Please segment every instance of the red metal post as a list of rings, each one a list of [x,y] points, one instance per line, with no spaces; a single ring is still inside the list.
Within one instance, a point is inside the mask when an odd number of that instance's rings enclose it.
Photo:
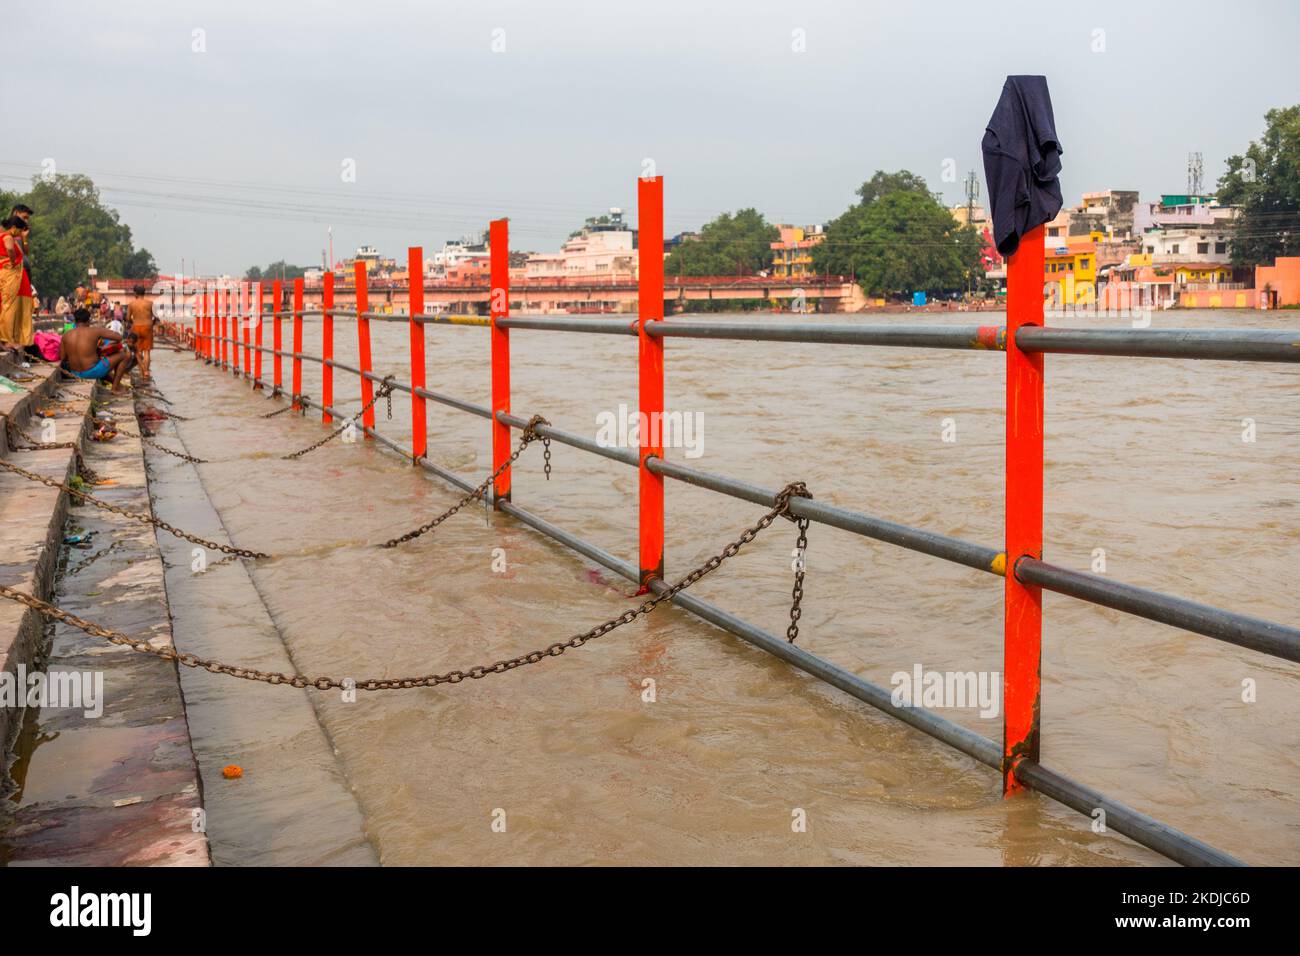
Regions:
[[[196,321],[196,329],[197,355],[207,358],[207,326],[208,292],[205,286],[201,295],[198,315]]]
[[[225,370],[228,366],[228,355],[227,328],[229,308],[229,289],[219,285],[217,293],[217,308],[219,319],[220,361],[220,369]]]
[[[279,394],[282,388],[282,334],[281,313],[283,309],[283,280],[274,280],[271,309],[273,325],[273,394]]]
[[[663,339],[652,337],[645,330],[646,322],[663,319],[663,178],[643,178],[638,179],[638,261],[639,273],[638,296],[638,355],[640,468],[639,489],[639,561],[641,590],[646,592],[649,578],[663,578],[665,509],[663,478],[652,473],[646,465],[650,456],[663,457],[662,426],[664,403],[664,362]]]
[[[423,324],[415,319],[424,313],[423,247],[410,247],[408,251],[408,279],[410,359],[412,394],[412,456],[416,459],[426,456],[427,446],[426,401],[415,390],[425,388],[425,349]]]
[[[240,350],[241,330],[246,334],[246,324],[244,319],[246,307],[246,283],[240,282],[236,289],[235,304],[232,314],[231,326],[233,370],[237,376],[241,370]]]
[[[244,287],[244,300],[243,314],[241,318],[241,324],[243,328],[244,358],[243,366],[245,378],[251,374],[251,325],[253,321],[252,296],[254,287],[253,283],[245,282]]]
[[[494,472],[507,461],[511,453],[511,428],[496,419],[497,412],[510,412],[510,359],[508,330],[497,323],[509,315],[509,254],[508,219],[491,220],[489,229],[490,265],[490,288],[489,293],[491,382],[492,438],[492,466]],[[496,480],[493,493],[494,508],[503,500],[510,500],[512,469],[507,468]]]
[[[292,332],[293,344],[292,387],[293,407],[298,410],[302,407],[298,400],[302,394],[302,361],[301,356],[303,349],[303,318],[304,280],[301,276],[294,280],[293,287],[293,323]]]
[[[261,389],[262,366],[263,354],[261,350],[263,346],[263,328],[262,317],[264,290],[262,282],[258,280],[255,284],[256,293],[254,313],[255,328],[254,333],[254,343],[256,347],[253,360],[253,369],[254,389]]]
[[[1016,561],[1025,556],[1042,559],[1044,472],[1044,354],[1023,352],[1015,345],[1015,331],[1024,325],[1044,325],[1044,229],[1040,225],[1024,235],[1016,252],[1008,257],[1006,364],[1006,427],[1004,645],[1004,686],[1003,793],[1008,795],[1023,788],[1014,777],[1014,767],[1020,760],[1038,761],[1040,748],[1040,672],[1042,619],[1041,588],[1020,583],[1015,576]]]
[[[333,406],[333,367],[329,364],[334,358],[333,337],[334,275],[332,269],[324,274],[322,280],[322,404],[327,410]],[[322,422],[327,424],[332,421],[332,417],[328,411],[322,411]]]
[[[367,271],[365,261],[357,260],[354,265],[355,289],[355,307],[357,314],[357,326],[359,367],[363,373],[361,377],[361,394],[363,407],[369,405],[373,398],[373,382],[365,373],[372,373],[372,363],[369,319],[364,316],[369,311],[368,303]],[[363,426],[372,430],[375,426],[374,409],[372,408],[363,413]],[[371,435],[366,433],[367,440],[371,440]]]

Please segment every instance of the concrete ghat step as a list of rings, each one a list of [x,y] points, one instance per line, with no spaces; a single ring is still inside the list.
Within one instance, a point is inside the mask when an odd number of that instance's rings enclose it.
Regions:
[[[316,692],[250,682],[186,667],[181,674],[197,757],[204,782],[209,835],[214,863],[249,865],[376,865],[379,859],[365,832],[364,819],[309,695]],[[296,668],[244,562],[220,563],[225,555],[208,551],[206,571],[194,571],[194,545],[161,532],[157,538],[166,563],[166,578],[179,650],[264,670],[290,672]],[[230,543],[225,528],[203,485],[210,466],[196,466],[150,448],[145,448],[156,515],[211,541]],[[185,432],[202,433],[203,422],[165,422],[156,435],[159,442],[175,450],[199,454],[185,445]],[[166,395],[168,364],[187,358],[155,351],[154,373]],[[222,778],[222,767],[237,763],[245,772],[237,781]],[[179,407],[170,410],[185,415],[202,414],[202,410]]]
[[[44,672],[75,675],[83,688],[102,688],[102,695],[73,707],[28,708],[18,740],[11,775],[20,788],[0,824],[0,860],[11,865],[208,865],[209,859],[203,828],[201,793],[175,664],[94,638],[68,625],[56,624],[46,660],[36,662]],[[156,646],[171,645],[171,630],[160,558],[151,527],[83,505],[69,509],[68,525],[95,532],[90,550],[68,549],[66,567],[54,590],[53,603],[99,624],[150,640]],[[120,435],[111,443],[84,442],[86,465],[114,484],[95,487],[95,495],[132,511],[150,509],[140,441]],[[130,398],[113,398],[109,406],[115,418],[134,431]],[[55,452],[28,452],[21,463],[37,472],[28,460]],[[78,384],[64,389],[89,396],[91,386]],[[0,503],[13,496],[0,493]]]

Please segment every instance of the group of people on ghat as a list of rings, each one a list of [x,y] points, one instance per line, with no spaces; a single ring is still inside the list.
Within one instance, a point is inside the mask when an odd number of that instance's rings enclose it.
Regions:
[[[92,325],[92,304],[83,288],[78,288],[72,306],[61,296],[58,314],[66,318],[70,311],[72,322],[57,333],[34,331],[35,293],[32,276],[29,242],[33,209],[20,203],[0,225],[0,353],[20,367],[29,367],[32,361],[58,361],[61,370],[79,379],[107,381],[115,392],[122,391],[122,377],[138,366],[142,380],[150,380],[150,360],[156,316],[144,285],[136,285],[124,312],[103,308],[98,311],[103,325]]]

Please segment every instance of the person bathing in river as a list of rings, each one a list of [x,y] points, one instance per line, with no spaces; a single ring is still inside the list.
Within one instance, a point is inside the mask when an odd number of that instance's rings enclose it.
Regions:
[[[135,362],[130,353],[121,349],[122,336],[105,328],[90,326],[90,312],[82,307],[74,312],[75,327],[63,335],[60,342],[60,366],[69,373],[82,380],[103,380],[111,377],[111,385],[114,392],[120,392],[120,380]],[[108,356],[100,355],[101,342],[111,344],[118,343],[118,350]]]
[[[150,354],[152,349],[154,317],[151,300],[146,297],[146,288],[142,285],[136,285],[133,289],[134,297],[127,309],[127,318],[135,338],[134,349],[137,353],[142,379],[150,380]]]

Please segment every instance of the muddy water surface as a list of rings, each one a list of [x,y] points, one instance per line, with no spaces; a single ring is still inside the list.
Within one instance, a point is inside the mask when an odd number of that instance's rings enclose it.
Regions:
[[[367,837],[384,863],[734,863],[1103,864],[1160,862],[1156,855],[1039,796],[1003,802],[993,772],[684,613],[670,608],[553,661],[449,688],[358,695],[318,694],[315,706],[361,810]],[[322,436],[318,422],[257,416],[275,406],[232,378],[178,353],[157,355],[157,385],[191,421],[177,424],[189,452],[218,462],[201,466],[204,487],[237,545],[298,556],[256,566],[252,579],[294,661],[303,671],[358,678],[426,673],[493,661],[559,640],[630,607],[629,584],[507,518],[472,508],[410,545],[389,551],[363,546],[409,529],[451,505],[459,493],[374,445],[333,443],[297,462],[275,457]],[[1112,577],[1294,625],[1300,550],[1296,367],[1049,355],[1047,422],[1047,559],[1088,571],[1101,554]],[[703,455],[689,464],[770,487],[801,478],[821,500],[1000,548],[1003,507],[1003,356],[991,353],[669,339],[666,364],[670,407],[703,416]],[[1295,665],[1051,594],[1045,596],[1044,762],[1252,863],[1300,863],[1300,699]],[[899,670],[1001,671],[1001,580],[822,526],[812,526],[801,644],[884,687]],[[512,332],[514,410],[595,437],[600,416],[637,401],[635,342],[622,336]],[[539,448],[527,452],[515,474],[515,502],[627,559],[636,559],[636,475],[633,469],[556,444],[552,481],[543,481]],[[785,630],[794,529],[783,521],[698,588],[699,595],[776,633]],[[670,482],[667,555],[669,574],[686,572],[762,513],[755,506]],[[486,404],[489,386],[485,329],[427,327],[429,388]],[[487,421],[430,403],[430,459],[476,483],[491,469]],[[1296,314],[1186,312],[1157,315],[1155,325],[1295,327]],[[376,370],[408,378],[405,325],[375,326]],[[261,748],[245,773],[293,771],[294,750]],[[997,740],[1001,723],[967,707],[943,714]],[[409,397],[398,395],[383,432],[409,440]],[[337,373],[338,403],[356,409],[360,392],[353,376]],[[337,321],[338,358],[355,362],[353,325]],[[203,600],[196,589],[169,580],[172,603]],[[320,366],[305,364],[305,392],[321,396]],[[307,352],[320,354],[320,323],[307,322]],[[795,808],[807,812],[807,832],[791,832]],[[244,697],[244,730],[256,725],[256,707]],[[654,678],[657,701],[642,701],[644,679]],[[1242,702],[1245,680],[1255,683],[1257,701]],[[1255,441],[1243,441],[1243,419],[1254,420]]]

